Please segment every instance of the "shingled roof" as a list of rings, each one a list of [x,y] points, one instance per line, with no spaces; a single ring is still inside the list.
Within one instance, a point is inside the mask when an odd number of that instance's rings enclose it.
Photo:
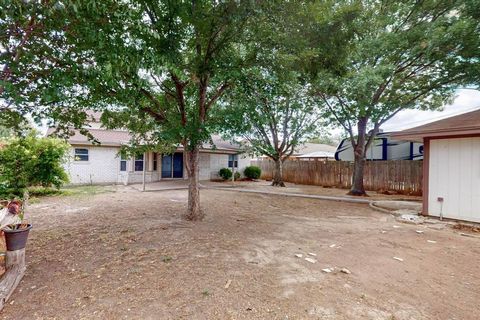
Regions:
[[[392,132],[392,137],[398,140],[403,140],[422,141],[423,138],[436,137],[450,137],[468,135],[475,135],[480,134],[480,109],[472,111],[433,122],[409,129],[393,133]]]
[[[128,143],[130,139],[130,134],[126,131],[122,131],[98,129],[87,129],[92,134],[94,138],[98,140],[102,146],[120,146]],[[88,138],[80,133],[78,130],[74,130],[74,135],[69,138],[68,141],[71,145],[89,145],[93,143],[87,139]],[[54,133],[54,128],[48,128],[46,135],[48,136]]]
[[[115,130],[95,129],[89,128],[88,131],[100,142],[100,146],[120,146],[128,144],[131,136],[129,132],[124,130]],[[235,153],[242,151],[240,145],[229,142],[222,139],[218,136],[213,136],[212,138],[214,145],[208,144],[204,144],[202,149],[207,150],[214,150],[223,151],[227,153]],[[69,138],[68,141],[71,145],[91,145],[92,143],[87,137],[81,134],[78,130],[74,130],[74,135]],[[54,128],[48,128],[46,135],[48,136],[54,133]]]

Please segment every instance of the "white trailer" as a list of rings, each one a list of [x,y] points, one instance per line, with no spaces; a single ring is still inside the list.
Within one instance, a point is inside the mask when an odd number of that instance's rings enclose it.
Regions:
[[[367,151],[366,156],[366,160],[423,160],[423,145],[422,143],[399,140],[390,139],[390,133],[382,132],[377,135]],[[338,161],[354,161],[354,154],[352,145],[349,138],[345,138],[339,144],[335,153],[335,159]]]

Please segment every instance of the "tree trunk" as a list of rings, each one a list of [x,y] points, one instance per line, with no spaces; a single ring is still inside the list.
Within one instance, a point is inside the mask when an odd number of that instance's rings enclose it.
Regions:
[[[348,194],[356,196],[365,196],[367,195],[365,191],[363,178],[364,178],[365,155],[366,151],[365,149],[366,143],[366,129],[368,118],[366,117],[360,117],[357,124],[357,128],[358,134],[356,143],[352,143],[354,150],[354,170],[353,177],[352,186]]]
[[[192,221],[197,221],[203,219],[203,213],[200,208],[200,200],[199,177],[199,147],[195,146],[193,150],[187,151],[187,164],[189,168],[187,170],[189,182],[188,197],[188,210],[186,218]]]
[[[285,187],[285,185],[283,179],[283,161],[280,159],[274,159],[275,165],[273,177],[272,186]]]
[[[362,152],[362,156],[356,152],[355,152],[353,177],[352,186],[349,192],[348,193],[349,195],[360,196],[366,196],[366,194],[363,181],[364,173],[365,159],[364,152]]]

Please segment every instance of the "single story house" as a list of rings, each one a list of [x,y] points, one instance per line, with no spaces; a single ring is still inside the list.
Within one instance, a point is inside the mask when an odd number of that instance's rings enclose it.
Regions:
[[[336,152],[336,147],[330,145],[318,143],[305,143],[298,148],[290,158],[295,158],[299,160],[334,160],[335,150]]]
[[[71,146],[69,158],[65,165],[66,170],[69,175],[71,184],[125,184],[142,182],[145,169],[145,182],[151,182],[174,179],[187,179],[183,155],[183,150],[180,146],[173,154],[161,154],[151,151],[139,155],[135,157],[125,159],[120,157],[119,153],[121,146],[129,143],[130,135],[128,131],[122,130],[105,130],[100,124],[98,114],[93,113],[93,121],[89,124],[88,131],[101,143],[94,145],[83,135],[76,131],[74,135],[70,137],[68,141]],[[235,171],[243,172],[244,168],[250,165],[251,159],[244,155],[240,147],[217,137],[213,137],[214,146],[205,144],[200,151],[200,180],[207,180],[219,178],[218,171],[222,168],[235,167]],[[47,130],[47,136],[53,133],[55,129],[51,128]]]
[[[334,154],[336,147],[330,145],[317,143],[303,143],[297,147],[289,158],[293,160],[315,160],[319,159],[326,160],[334,160]],[[269,160],[270,158],[266,156],[259,156],[256,160]]]
[[[423,214],[435,216],[475,222],[480,222],[480,109],[474,111],[458,115],[399,132],[392,135],[397,139],[423,142],[424,147],[423,178]]]

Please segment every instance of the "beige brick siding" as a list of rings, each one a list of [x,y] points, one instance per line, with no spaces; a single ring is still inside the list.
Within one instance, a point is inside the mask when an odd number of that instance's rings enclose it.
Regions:
[[[117,154],[120,148],[116,147],[84,146],[76,146],[71,148],[70,152],[70,156],[65,166],[70,178],[70,183],[75,184],[92,184],[117,183],[120,162]],[[89,150],[89,161],[75,161],[74,156],[75,147]]]
[[[89,145],[87,146],[72,146],[69,159],[65,165],[65,167],[70,177],[70,184],[99,184],[116,183],[120,184],[141,183],[143,179],[143,172],[135,172],[133,159],[127,160],[127,171],[120,171],[120,158],[118,154],[120,147],[94,146]],[[228,154],[206,153],[200,153],[200,169],[199,176],[200,180],[208,180],[218,178],[218,171],[228,166]],[[161,156],[159,155],[157,161],[157,171],[153,171],[153,153],[149,152],[145,158],[146,172],[145,174],[146,182],[161,181]],[[89,161],[75,161],[74,156],[74,152],[75,148],[89,149]],[[243,171],[246,166],[250,165],[250,158],[239,155],[238,164],[238,169],[243,176]],[[184,179],[187,178],[185,166],[184,168]]]

